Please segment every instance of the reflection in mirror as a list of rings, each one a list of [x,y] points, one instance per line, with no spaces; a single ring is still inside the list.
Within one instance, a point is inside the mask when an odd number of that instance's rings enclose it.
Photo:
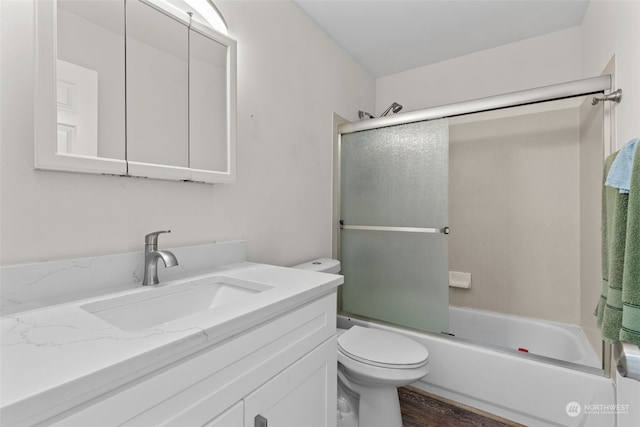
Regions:
[[[137,0],[127,1],[127,35],[126,39],[127,77],[127,161],[172,166],[188,167],[188,26],[150,6]]]
[[[125,160],[124,143],[125,128],[124,23],[124,3],[108,0],[83,1],[79,0],[57,0],[57,80],[56,84],[57,110],[57,153]]]
[[[206,24],[219,33],[228,36],[228,30],[226,22],[219,10],[215,5],[212,0],[166,0],[171,4],[175,6],[179,9],[187,13],[192,15],[194,19]]]
[[[224,172],[229,172],[228,155],[227,99],[227,47],[195,31],[190,29],[189,95],[190,115],[189,120],[190,168]]]

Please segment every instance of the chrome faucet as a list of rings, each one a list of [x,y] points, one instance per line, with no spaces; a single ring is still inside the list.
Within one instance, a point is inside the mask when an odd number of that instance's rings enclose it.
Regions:
[[[157,274],[157,268],[158,260],[161,259],[166,267],[178,266],[178,262],[174,254],[169,251],[163,250],[159,251],[157,242],[159,234],[164,233],[169,233],[172,231],[169,230],[165,231],[159,231],[148,234],[145,237],[145,269],[142,286],[157,285],[159,282]]]

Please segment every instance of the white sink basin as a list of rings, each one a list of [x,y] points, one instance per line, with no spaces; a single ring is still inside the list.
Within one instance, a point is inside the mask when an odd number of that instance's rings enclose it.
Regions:
[[[271,288],[263,284],[221,276],[209,276],[184,281],[164,286],[151,287],[141,292],[103,300],[82,305],[80,308],[105,321],[125,331],[137,331],[153,327],[208,309],[241,301],[255,294]]]

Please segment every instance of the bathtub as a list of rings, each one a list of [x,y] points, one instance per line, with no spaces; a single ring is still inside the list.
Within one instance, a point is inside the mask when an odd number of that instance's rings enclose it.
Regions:
[[[457,330],[459,335],[454,336],[418,331],[374,321],[338,315],[338,327],[347,328],[356,325],[387,330],[405,335],[423,344],[429,351],[430,374],[412,385],[423,390],[491,413],[532,427],[562,426],[606,427],[615,425],[615,413],[609,410],[615,403],[615,391],[613,381],[605,377],[602,370],[589,366],[583,366],[558,360],[559,356],[554,350],[546,356],[540,355],[548,350],[539,350],[538,342],[535,334],[525,328],[519,333],[512,332],[517,328],[503,325],[512,320],[525,320],[516,316],[502,316],[495,328],[504,328],[500,334],[490,334],[492,318],[468,320],[472,310],[454,308],[451,313],[452,320],[451,331]],[[467,334],[475,334],[467,328],[469,323],[482,327],[491,339],[501,339],[490,344],[479,344],[470,340]],[[581,361],[581,356],[569,351],[562,351],[564,357]],[[531,353],[523,353],[516,349],[524,345]],[[502,341],[507,337],[515,337],[515,341]],[[520,341],[521,335],[527,335],[527,341]]]
[[[453,306],[449,308],[449,332],[460,338],[494,346],[517,350],[568,362],[575,363],[596,368],[602,368],[602,363],[590,344],[579,326],[530,318],[520,316],[496,313],[489,311]]]

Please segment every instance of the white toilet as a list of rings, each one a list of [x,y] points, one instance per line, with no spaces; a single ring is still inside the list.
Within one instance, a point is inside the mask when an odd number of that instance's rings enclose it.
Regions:
[[[354,326],[349,329],[338,329],[338,427],[402,427],[397,388],[414,382],[428,374],[428,351],[424,346],[402,335],[377,329]],[[332,259],[318,259],[293,267],[337,274],[340,270],[340,262]]]

